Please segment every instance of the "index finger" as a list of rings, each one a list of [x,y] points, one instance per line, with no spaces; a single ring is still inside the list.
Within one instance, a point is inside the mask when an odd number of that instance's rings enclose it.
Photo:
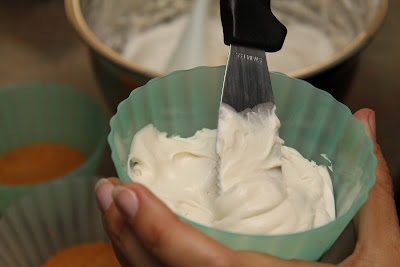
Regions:
[[[141,185],[136,183],[131,183],[119,187],[118,190],[114,190],[114,201],[121,213],[126,216],[133,231],[144,247],[164,264],[171,266],[218,266],[226,264],[233,257],[233,251],[212,239],[202,233],[179,219],[164,203],[151,193],[148,189]]]

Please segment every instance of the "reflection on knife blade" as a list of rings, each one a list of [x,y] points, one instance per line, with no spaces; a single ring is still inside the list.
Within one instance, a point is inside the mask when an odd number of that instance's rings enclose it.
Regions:
[[[265,53],[263,49],[252,48],[231,44],[229,57],[225,74],[221,101],[233,107],[237,111],[239,112],[247,108],[251,108],[259,104],[269,102],[274,102],[272,89],[267,65]]]

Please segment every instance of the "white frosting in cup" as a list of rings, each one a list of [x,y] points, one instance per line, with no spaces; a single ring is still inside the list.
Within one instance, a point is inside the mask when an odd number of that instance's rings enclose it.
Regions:
[[[132,180],[146,186],[176,213],[188,219],[204,225],[233,232],[264,235],[293,233],[312,229],[323,225],[335,219],[335,207],[331,180],[327,168],[306,159],[294,149],[283,145],[283,141],[278,135],[280,122],[275,113],[275,107],[269,103],[258,106],[253,109],[238,113],[225,104],[221,105],[218,136],[216,130],[204,129],[196,132],[194,136],[187,138],[177,136],[167,137],[167,133],[161,133],[151,125],[146,126],[137,133],[132,141],[127,170]]]

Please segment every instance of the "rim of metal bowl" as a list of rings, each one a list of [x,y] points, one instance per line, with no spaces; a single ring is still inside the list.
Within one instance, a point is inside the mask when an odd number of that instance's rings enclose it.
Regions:
[[[287,73],[286,75],[297,78],[303,79],[313,76],[339,64],[354,55],[368,44],[369,42],[382,25],[388,9],[388,0],[380,0],[380,4],[377,9],[371,22],[366,29],[359,33],[356,38],[344,48],[334,55],[326,60],[310,66]],[[143,74],[150,77],[156,77],[163,76],[167,73],[162,73],[150,70],[132,62],[124,58],[119,54],[101,42],[87,24],[83,16],[80,4],[80,0],[65,0],[65,6],[67,18],[80,36],[88,46],[101,55],[120,66]]]

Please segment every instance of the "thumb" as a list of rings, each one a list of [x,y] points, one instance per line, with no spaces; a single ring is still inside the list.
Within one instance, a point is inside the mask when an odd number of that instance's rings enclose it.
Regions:
[[[376,180],[376,185],[383,188],[387,193],[393,197],[393,186],[388,167],[383,155],[380,147],[376,139],[376,132],[375,111],[365,108],[358,111],[353,115],[360,120],[364,127],[366,134],[369,136],[373,143],[373,152],[377,159],[377,166],[375,170]]]
[[[355,227],[358,232],[358,240],[353,257],[366,259],[368,261],[376,262],[376,260],[382,260],[393,254],[390,254],[397,245],[400,239],[400,234],[398,221],[395,204],[393,196],[393,187],[392,182],[387,165],[380,148],[376,141],[375,112],[369,109],[362,109],[353,115],[361,121],[367,134],[371,139],[373,143],[373,151],[377,159],[377,166],[375,170],[376,182],[369,192],[368,199],[360,210],[355,219]]]
[[[114,189],[113,196],[115,204],[120,211],[126,218],[136,236],[145,248],[162,263],[169,266],[173,266],[178,263],[184,266],[213,266],[217,263],[225,260],[230,259],[229,255],[234,252],[210,238],[194,228],[180,220],[166,205],[151,193],[148,189],[141,185],[136,183],[130,183],[123,186],[119,186]]]

